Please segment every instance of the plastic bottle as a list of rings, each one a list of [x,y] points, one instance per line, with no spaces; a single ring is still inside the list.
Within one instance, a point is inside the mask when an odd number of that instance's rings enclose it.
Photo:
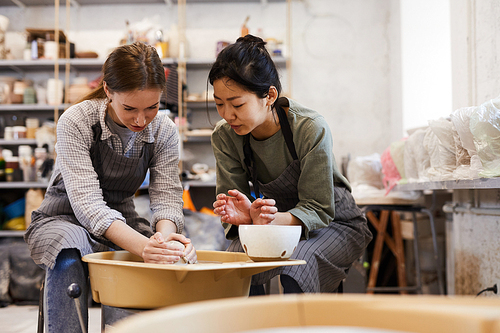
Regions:
[[[23,51],[23,60],[28,61],[32,60],[32,55],[31,57],[32,52],[31,47],[32,49],[32,40],[30,36],[28,36],[26,46],[25,44],[25,48]]]
[[[38,44],[36,39],[33,39],[31,42],[31,59],[34,60],[38,59]]]
[[[249,30],[247,26],[248,25],[246,25],[250,18],[250,16],[247,16],[242,26],[241,31],[241,37],[242,37],[246,36],[249,32]]]
[[[161,30],[157,30],[155,36],[156,41],[155,46],[155,47],[160,58],[164,58],[168,57],[168,43],[164,40],[163,31]]]
[[[42,167],[47,157],[47,150],[44,148],[35,148],[35,153],[34,151],[35,159],[36,181],[47,181],[46,177],[43,177],[42,174],[43,172]]]
[[[33,170],[34,164],[32,167],[32,149],[30,146],[26,145],[21,145],[18,147],[19,157],[19,166],[23,173],[23,179],[26,183],[27,182],[34,180],[34,174]]]
[[[128,20],[126,20],[126,27],[127,31],[126,36],[126,44],[133,44],[135,40],[133,31],[132,30],[130,27],[130,24]]]

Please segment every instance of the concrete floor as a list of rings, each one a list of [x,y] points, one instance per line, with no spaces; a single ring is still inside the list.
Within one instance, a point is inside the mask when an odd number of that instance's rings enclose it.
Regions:
[[[38,306],[30,305],[11,305],[0,309],[0,319],[1,327],[0,331],[3,333],[33,333],[37,332],[38,326]],[[93,307],[89,309],[89,333],[101,333],[101,312],[100,307]]]

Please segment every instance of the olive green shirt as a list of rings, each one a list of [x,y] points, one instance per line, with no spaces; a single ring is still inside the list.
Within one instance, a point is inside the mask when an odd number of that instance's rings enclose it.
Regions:
[[[340,173],[336,164],[333,153],[333,142],[331,132],[323,116],[318,113],[299,104],[289,99],[289,110],[287,116],[293,135],[293,139],[300,162],[301,171],[298,183],[298,191],[299,201],[297,205],[288,211],[302,222],[305,228],[304,234],[306,238],[310,231],[328,226],[335,217],[334,184],[341,184],[351,190],[348,181]],[[217,125],[212,135],[212,146],[216,161],[217,193],[225,193],[229,190],[236,189],[245,194],[250,200],[254,200],[250,194],[250,186],[251,176],[244,162],[244,136],[237,135],[225,121],[221,120]],[[251,136],[250,143],[253,153],[259,181],[263,183],[268,183],[276,179],[293,160],[280,129],[277,133],[265,140],[257,141]],[[234,239],[237,235],[237,227],[223,222],[227,239]]]

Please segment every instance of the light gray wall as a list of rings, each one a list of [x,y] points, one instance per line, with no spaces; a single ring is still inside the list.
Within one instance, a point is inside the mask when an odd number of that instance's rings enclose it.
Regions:
[[[455,0],[450,1],[451,15],[452,70],[453,84],[453,109],[470,106],[476,106],[500,95],[500,62],[498,58],[500,51],[500,23],[498,19],[500,15],[500,2],[491,0]]]
[[[365,0],[361,1],[339,1],[317,0],[295,3],[293,13],[293,97],[303,104],[317,110],[325,116],[332,130],[334,137],[334,150],[338,163],[342,157],[350,153],[352,157],[368,155],[376,152],[380,153],[394,140],[400,139],[402,135],[401,112],[399,16],[398,1]]]
[[[332,130],[334,138],[334,152],[338,162],[349,153],[352,157],[380,153],[392,142],[402,137],[401,111],[401,83],[399,17],[399,0],[303,0],[292,2],[292,86],[287,86],[287,72],[283,73],[285,91],[291,92],[291,97],[324,115]],[[221,40],[234,41],[239,35],[241,26],[246,16],[251,16],[248,25],[250,33],[257,34],[260,30],[264,37],[274,37],[280,40],[286,40],[286,4],[270,2],[263,7],[260,3],[218,4],[187,4],[187,27],[188,51],[191,57],[204,58],[214,57],[216,41]],[[104,58],[111,48],[117,46],[125,31],[125,19],[135,24],[147,17],[168,32],[177,21],[177,6],[155,5],[122,5],[118,6],[83,6],[71,9],[70,29],[66,29],[65,7],[61,7],[60,24],[79,51],[94,50]],[[24,12],[16,7],[2,7],[3,14],[11,19],[7,41],[16,57],[22,57],[23,40],[22,32],[26,28],[53,28],[54,7],[31,7]],[[199,83],[191,83],[190,89],[198,89]],[[201,82],[200,87],[204,87],[206,82]]]

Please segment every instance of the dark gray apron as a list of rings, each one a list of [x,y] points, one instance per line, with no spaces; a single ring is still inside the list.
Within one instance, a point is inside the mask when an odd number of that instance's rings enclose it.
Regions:
[[[281,267],[252,276],[252,285],[262,285],[275,276],[283,274],[292,277],[299,285],[304,292],[334,292],[345,277],[353,262],[361,256],[372,236],[367,226],[365,218],[353,199],[351,194],[343,184],[338,184],[334,187],[335,207],[335,217],[333,222],[327,227],[309,232],[309,239],[301,239],[290,259],[306,260],[307,265]],[[248,136],[245,141],[245,162],[252,176],[252,182],[257,198],[261,192],[265,198],[274,198],[279,212],[285,212],[296,206],[299,201],[297,184],[301,173],[299,160],[296,151],[291,130],[284,110],[278,106],[277,111],[283,136],[293,160],[279,177],[265,185],[258,180]],[[227,251],[244,252],[238,237],[230,245]]]
[[[60,174],[48,189],[40,207],[32,213],[32,221],[25,235],[25,240],[28,244],[34,260],[39,266],[52,268],[60,251],[66,248],[78,248],[82,256],[94,252],[107,251],[113,249],[119,250],[120,248],[103,237],[94,236],[91,232],[79,223],[75,216],[65,189],[65,184]],[[100,139],[102,132],[101,126],[99,122],[92,127],[93,133],[93,140],[90,150],[90,155],[94,169],[97,173],[104,200],[109,207],[122,213],[128,225],[149,238],[153,233],[150,222],[138,216],[133,201],[134,194],[138,190],[145,178],[153,153],[154,146],[150,143],[145,144],[140,158],[128,158],[116,152]]]

